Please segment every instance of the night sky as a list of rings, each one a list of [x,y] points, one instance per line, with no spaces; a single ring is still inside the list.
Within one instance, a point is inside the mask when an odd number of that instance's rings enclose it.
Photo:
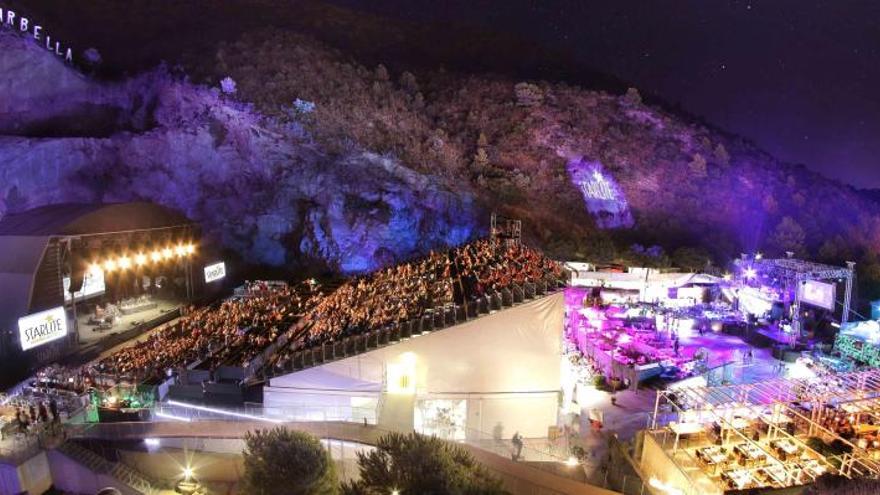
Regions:
[[[415,21],[444,21],[512,33],[573,54],[579,62],[623,79],[726,130],[748,137],[782,160],[803,164],[825,175],[860,187],[880,189],[880,1],[806,0],[738,1],[704,0],[551,0],[535,1],[511,0],[332,0],[338,4]]]

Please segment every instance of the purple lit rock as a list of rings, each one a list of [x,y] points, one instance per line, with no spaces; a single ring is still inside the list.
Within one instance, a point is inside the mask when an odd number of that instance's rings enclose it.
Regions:
[[[6,49],[2,67],[9,76],[0,87],[0,136],[0,179],[0,214],[60,202],[149,200],[178,209],[202,224],[208,237],[229,246],[251,262],[280,266],[306,260],[317,261],[344,272],[361,272],[441,246],[463,242],[475,234],[477,210],[469,193],[453,190],[438,179],[417,173],[390,158],[355,150],[341,156],[329,156],[307,138],[223,96],[219,92],[177,80],[161,69],[117,85],[100,85],[83,78],[54,57],[36,51],[14,36],[2,35],[0,45]],[[101,120],[77,127],[70,124],[85,118],[97,108],[103,112]]]

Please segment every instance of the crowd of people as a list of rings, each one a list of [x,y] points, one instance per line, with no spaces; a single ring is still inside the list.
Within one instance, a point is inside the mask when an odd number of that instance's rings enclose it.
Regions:
[[[473,304],[476,299],[512,286],[561,276],[561,266],[536,251],[519,244],[493,243],[487,240],[480,240],[442,252],[432,252],[425,257],[348,280],[332,292],[327,293],[312,279],[292,286],[282,282],[247,282],[233,297],[209,306],[184,308],[180,318],[156,330],[138,342],[117,350],[94,364],[80,368],[47,373],[65,386],[84,390],[115,385],[121,381],[157,383],[172,375],[175,370],[197,363],[200,369],[214,370],[221,365],[246,367],[286,332],[286,342],[269,363],[277,363],[296,351],[376,329],[390,328],[402,322],[419,318],[436,308]]]
[[[294,351],[315,346],[372,330],[386,328],[405,321],[421,318],[429,310],[454,303],[468,304],[488,294],[548,277],[558,279],[561,274],[561,266],[538,252],[518,243],[502,244],[483,239],[442,252],[432,252],[424,258],[391,267],[351,280],[323,299],[306,315],[300,332],[291,340],[291,345],[276,361],[280,361]]]
[[[224,364],[242,366],[273,342],[279,334],[288,328],[294,318],[316,303],[319,298],[319,292],[310,285],[291,286],[285,285],[253,286],[245,295],[228,299],[219,304],[196,309],[192,308],[178,320],[155,332],[134,345],[120,349],[98,363],[96,367],[97,372],[140,379],[161,379],[171,370],[199,360],[209,360],[212,367]]]

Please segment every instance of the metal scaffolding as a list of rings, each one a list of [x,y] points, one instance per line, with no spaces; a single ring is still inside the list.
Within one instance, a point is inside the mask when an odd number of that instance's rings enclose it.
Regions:
[[[851,309],[853,281],[855,262],[847,262],[847,267],[839,267],[802,260],[789,257],[776,259],[755,259],[752,263],[757,270],[779,280],[787,291],[793,290],[794,296],[792,316],[792,327],[794,336],[800,336],[802,327],[801,314],[801,285],[809,281],[843,280],[845,284],[845,289],[841,323],[847,323]]]
[[[880,370],[873,369],[866,371],[824,375],[819,378],[805,379],[775,379],[750,384],[719,386],[688,386],[658,391],[650,429],[655,433],[667,429],[675,435],[672,450],[673,455],[679,446],[679,436],[687,431],[694,431],[694,425],[714,422],[726,434],[725,441],[734,435],[740,443],[751,446],[765,455],[769,466],[786,475],[780,483],[789,486],[811,482],[815,477],[815,472],[806,468],[804,457],[785,463],[775,456],[771,450],[743,431],[755,425],[736,419],[743,417],[760,419],[767,424],[767,439],[771,442],[782,439],[792,442],[829,471],[851,478],[860,477],[880,478],[880,462],[866,449],[825,427],[823,421],[828,414],[844,411],[856,428],[865,419],[871,419],[874,424],[880,423]],[[781,426],[783,420],[796,424],[807,437],[818,437],[828,443],[834,442],[846,447],[844,454],[824,455],[813,448],[804,440]]]

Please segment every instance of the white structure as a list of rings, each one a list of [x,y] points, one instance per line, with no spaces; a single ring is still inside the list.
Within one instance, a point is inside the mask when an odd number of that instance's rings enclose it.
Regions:
[[[339,411],[346,410],[352,419],[377,419],[379,424],[389,427],[434,432],[441,436],[459,438],[489,435],[496,438],[509,438],[517,431],[525,437],[540,438],[547,436],[548,427],[556,425],[561,385],[561,347],[564,307],[563,293],[558,293],[467,322],[348,358],[271,379],[264,391],[264,405],[267,410],[307,410],[308,405]],[[315,409],[315,420],[323,413]]]
[[[671,305],[688,306],[703,301],[706,287],[721,283],[722,279],[706,274],[675,272],[661,272],[655,269],[631,267],[627,272],[615,272],[595,271],[595,266],[585,263],[568,262],[564,265],[573,273],[569,284],[573,287],[597,287],[605,289],[608,294],[603,293],[603,298],[618,299]],[[615,298],[614,291],[629,292],[632,296],[618,294]]]

